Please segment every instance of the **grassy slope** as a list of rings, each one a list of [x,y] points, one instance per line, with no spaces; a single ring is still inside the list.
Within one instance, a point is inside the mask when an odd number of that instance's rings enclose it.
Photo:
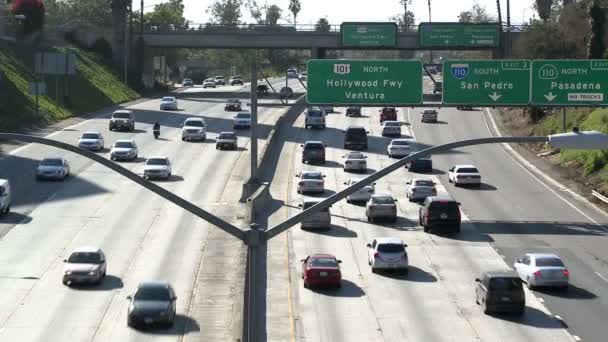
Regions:
[[[29,83],[35,79],[33,68],[33,62],[34,48],[26,46],[19,46],[12,43],[0,41],[0,130],[10,130],[33,125],[48,124],[62,119],[92,111],[137,98],[139,94],[121,83],[119,77],[108,68],[97,55],[75,48],[61,51],[75,53],[77,57],[77,74],[68,77],[68,82],[70,103],[66,105],[62,100],[66,85],[63,78],[52,75],[44,76],[47,87],[47,96],[39,96],[39,116],[35,111],[35,96],[29,94]],[[57,94],[59,101],[55,101]]]

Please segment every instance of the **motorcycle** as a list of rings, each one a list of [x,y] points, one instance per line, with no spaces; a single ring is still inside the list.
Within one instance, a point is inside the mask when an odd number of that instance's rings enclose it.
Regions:
[[[160,134],[160,129],[155,129],[153,130],[154,138],[157,139],[158,139],[158,138]]]

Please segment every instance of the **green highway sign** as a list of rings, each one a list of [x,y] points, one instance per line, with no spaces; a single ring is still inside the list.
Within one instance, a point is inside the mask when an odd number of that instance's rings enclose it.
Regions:
[[[444,62],[443,69],[443,104],[502,105],[528,105],[530,100],[530,78],[531,62],[527,60],[449,60]]]
[[[490,47],[499,47],[500,35],[499,25],[494,23],[419,23],[419,31],[420,47]]]
[[[361,104],[388,105],[413,105],[422,103],[422,62],[418,60],[309,60],[307,64],[308,79],[307,83],[307,103],[312,104],[331,104],[338,105]]]
[[[396,23],[388,23],[372,22],[368,23],[362,22],[345,22],[341,24],[342,44],[344,46],[373,47],[394,47],[397,43],[397,36],[398,28]]]
[[[533,60],[532,65],[532,93],[531,100],[532,104],[549,106],[554,105],[608,105],[608,60]]]

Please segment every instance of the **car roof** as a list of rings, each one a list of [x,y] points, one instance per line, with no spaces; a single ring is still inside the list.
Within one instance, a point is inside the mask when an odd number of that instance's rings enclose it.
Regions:
[[[222,131],[218,134],[230,134],[234,135],[236,133],[233,131]]]
[[[454,165],[455,168],[477,168],[473,165],[469,164],[457,164],[459,165]]]
[[[311,141],[306,141],[305,144],[323,144],[323,142],[322,141],[314,140],[309,140]]]
[[[166,160],[170,159],[166,156],[151,156],[147,157],[147,160],[152,159],[168,159]]]
[[[519,277],[514,271],[508,270],[494,270],[492,271],[486,271],[482,273],[483,276],[494,277],[512,277],[520,279],[519,278]]]
[[[127,142],[134,143],[136,142],[132,139],[119,139],[115,141],[115,143],[122,142]]]
[[[72,253],[77,253],[75,252],[82,253],[96,253],[101,252],[101,249],[99,247],[89,246],[83,246],[75,248],[72,251]]]
[[[167,288],[171,285],[169,283],[165,281],[153,280],[149,280],[147,281],[143,281],[138,284],[137,288],[147,288],[160,287]]]
[[[456,200],[451,197],[447,195],[440,195],[438,196],[429,196],[426,198],[430,201],[434,202],[441,201],[445,201],[456,202]]]
[[[349,126],[348,125],[347,130],[354,129],[364,129],[365,131],[365,127],[361,126],[357,126],[353,125],[354,126]]]
[[[115,111],[114,110],[113,114],[120,113],[127,113],[132,114],[132,111],[130,110],[124,109],[120,109]]]
[[[389,197],[394,198],[394,196],[392,194],[388,193],[378,193],[374,194],[370,197]]]
[[[309,203],[316,203],[321,202],[322,199],[314,198],[303,198],[302,202],[306,204]]]
[[[527,255],[528,255],[535,258],[550,258],[561,259],[558,255],[551,253],[527,253]]]
[[[4,186],[8,184],[10,182],[6,179],[0,179],[0,186]]]
[[[302,170],[301,173],[304,174],[322,174],[322,172],[317,170]]]
[[[402,244],[404,243],[403,240],[397,237],[378,237],[380,238],[376,238],[377,243],[380,244]]]
[[[418,181],[429,181],[434,182],[433,179],[427,178],[413,178],[412,181],[412,183]]]
[[[319,253],[321,254],[314,254],[310,255],[310,258],[328,258],[337,259],[334,255],[330,254],[323,254]]]
[[[415,142],[415,139],[411,138],[400,138],[398,139],[393,139],[392,138],[391,143],[394,142],[400,142],[398,141],[407,142],[411,142],[409,143]]]
[[[186,118],[185,121],[204,121],[204,119],[199,117],[188,117],[190,118]]]
[[[65,158],[61,157],[46,157],[41,160],[65,160]]]

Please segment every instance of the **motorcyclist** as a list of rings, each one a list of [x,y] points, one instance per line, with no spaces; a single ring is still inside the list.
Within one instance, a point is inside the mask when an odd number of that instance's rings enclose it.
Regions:
[[[158,131],[159,133],[160,129],[160,124],[157,120],[154,124],[153,129],[153,131],[156,131],[154,132]]]

